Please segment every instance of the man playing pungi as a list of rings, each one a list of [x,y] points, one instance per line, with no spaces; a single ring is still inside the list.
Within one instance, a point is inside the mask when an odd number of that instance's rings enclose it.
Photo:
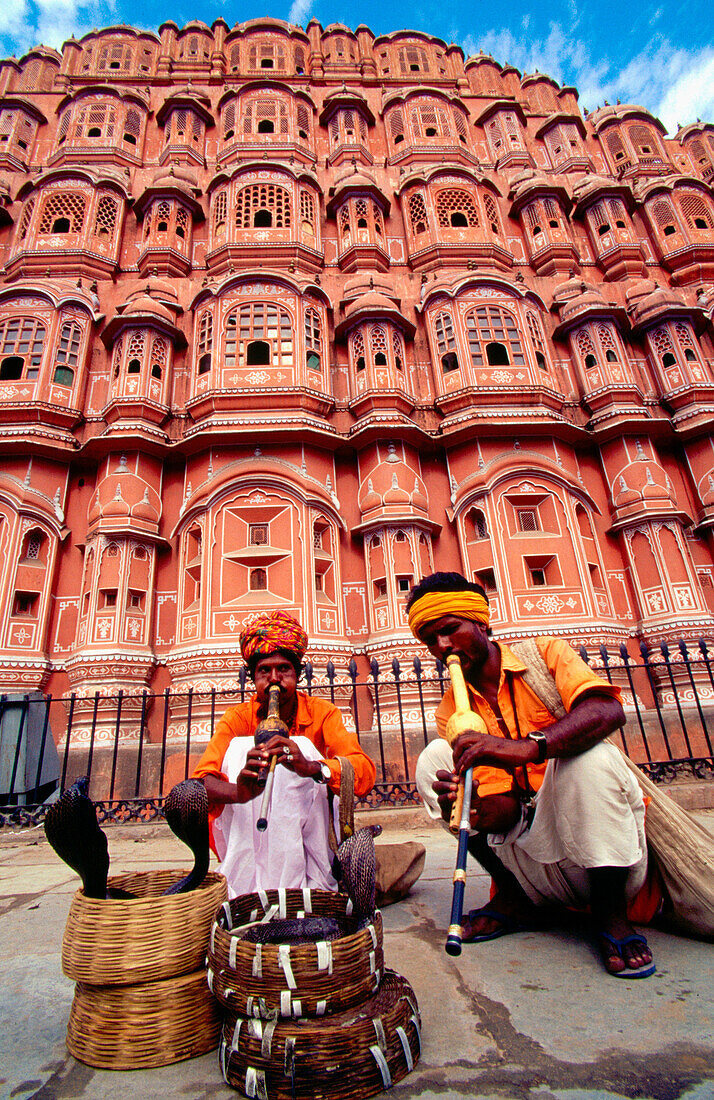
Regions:
[[[329,818],[328,789],[340,794],[341,766],[338,757],[347,758],[353,765],[356,797],[366,795],[375,783],[375,766],[359,745],[356,735],[346,730],[339,710],[329,702],[297,690],[308,637],[299,622],[287,612],[277,611],[259,616],[248,625],[240,638],[241,651],[256,689],[249,701],[228,709],[216,725],[215,731],[193,775],[203,780],[208,795],[212,846],[221,862],[220,869],[227,877],[230,897],[260,889],[309,887],[336,890],[331,868],[332,854],[329,845]],[[280,716],[290,730],[290,737],[274,736],[266,743],[256,747],[254,737],[259,721],[266,716],[270,684],[276,683],[280,686]],[[261,776],[273,756],[277,759],[267,830],[257,830],[263,784]]]
[[[477,942],[547,924],[548,907],[590,908],[605,969],[616,977],[646,977],[655,971],[651,951],[629,922],[631,913],[643,924],[653,916],[662,898],[649,880],[644,826],[645,808],[640,789],[615,746],[603,740],[625,722],[618,688],[597,676],[562,638],[535,639],[544,673],[554,679],[567,714],[557,721],[524,678],[528,667],[511,648],[491,638],[488,602],[483,587],[455,573],[435,573],[413,587],[407,602],[410,630],[440,662],[455,653],[460,659],[473,709],[484,718],[488,732],[465,731],[450,745],[443,738],[447,718],[454,712],[453,692],[449,687],[435,714],[440,737],[429,743],[419,758],[416,774],[417,786],[431,818],[449,820],[460,776],[473,765],[474,791],[471,807],[469,851],[493,878],[495,893],[489,905],[470,912],[464,921],[464,942]]]

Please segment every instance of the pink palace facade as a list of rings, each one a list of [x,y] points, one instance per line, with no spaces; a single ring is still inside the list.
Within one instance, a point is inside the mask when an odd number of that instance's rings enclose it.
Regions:
[[[414,580],[435,569],[457,569],[483,582],[491,597],[495,634],[510,638],[551,631],[595,647],[711,637],[714,611],[714,126],[698,122],[670,137],[645,107],[619,104],[583,114],[576,91],[414,31],[376,37],[366,26],[299,27],[268,19],[239,24],[165,23],[156,34],[117,26],[0,64],[0,691],[47,691],[59,696],[234,687],[241,663],[236,640],[244,622],[262,609],[291,609],[308,628],[315,667],[410,659],[419,652],[406,627],[403,598]]]

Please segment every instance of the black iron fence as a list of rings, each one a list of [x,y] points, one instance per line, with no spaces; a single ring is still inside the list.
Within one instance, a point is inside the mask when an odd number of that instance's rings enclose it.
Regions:
[[[177,691],[83,695],[79,693],[57,698],[36,693],[0,696],[0,826],[28,826],[42,821],[47,804],[81,775],[90,775],[90,792],[103,822],[151,821],[161,815],[164,797],[174,784],[190,775],[224,709],[248,698],[251,688],[244,671],[230,689]],[[622,645],[617,652],[602,647],[596,652],[579,651],[588,664],[622,689],[628,723],[620,733],[622,748],[657,782],[668,782],[682,774],[710,780],[714,777],[711,731],[714,727],[714,655],[706,641],[651,648],[642,643],[638,660]],[[435,734],[433,713],[448,683],[444,668],[436,661],[425,668],[417,657],[407,666],[394,659],[387,668],[372,660],[369,675],[360,675],[355,660],[339,671],[331,661],[322,672],[306,664],[303,689],[335,702],[377,766],[377,781],[371,794],[358,805],[363,808],[419,803],[413,776],[419,752]]]

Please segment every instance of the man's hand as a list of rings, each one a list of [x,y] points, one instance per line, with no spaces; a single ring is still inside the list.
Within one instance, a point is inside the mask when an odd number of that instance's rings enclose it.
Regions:
[[[482,765],[488,765],[511,771],[515,767],[531,762],[537,754],[537,746],[527,739],[513,740],[475,731],[465,731],[455,740],[452,746],[456,773],[460,775],[470,767]]]
[[[520,802],[517,794],[509,792],[480,798],[477,790],[473,790],[471,802],[470,825],[472,829],[476,829],[489,833],[505,833],[515,825],[520,816]],[[449,824],[453,805],[456,799],[459,782],[458,774],[438,769],[433,787],[444,819]]]
[[[275,734],[269,741],[258,747],[267,754],[266,766],[270,764],[269,757],[276,756],[277,764],[285,767],[301,777],[313,777],[320,772],[320,761],[310,760],[305,757],[297,744],[293,740]]]

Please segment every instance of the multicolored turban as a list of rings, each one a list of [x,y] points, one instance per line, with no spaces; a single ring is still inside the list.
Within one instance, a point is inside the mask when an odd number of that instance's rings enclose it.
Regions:
[[[298,660],[302,660],[307,648],[308,636],[297,619],[286,611],[278,610],[273,612],[263,614],[252,620],[241,634],[239,638],[242,656],[247,663],[255,656],[267,656],[279,650],[285,650],[295,654]]]
[[[488,601],[481,594],[468,590],[431,591],[424,594],[411,605],[408,614],[408,625],[414,636],[419,639],[419,631],[428,623],[449,615],[478,622],[488,627],[490,615]]]

